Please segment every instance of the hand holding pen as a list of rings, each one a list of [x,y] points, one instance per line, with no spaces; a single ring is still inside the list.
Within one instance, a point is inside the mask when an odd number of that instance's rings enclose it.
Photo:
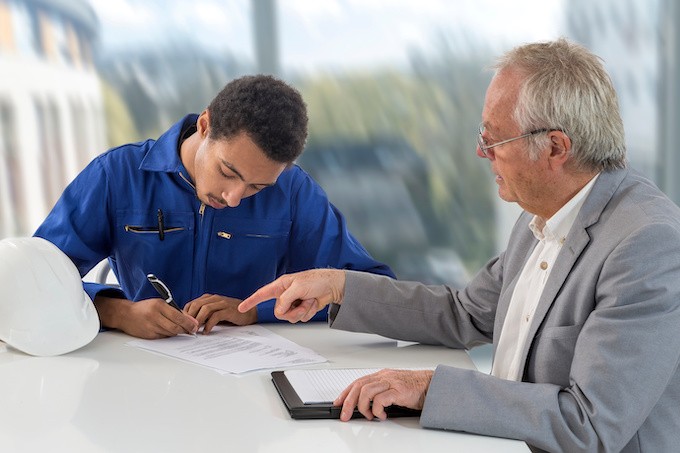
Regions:
[[[171,292],[167,285],[161,280],[153,274],[147,274],[147,278],[152,285],[166,303],[180,312],[184,314],[180,307],[175,302]],[[189,334],[195,336],[195,332],[186,332]]]

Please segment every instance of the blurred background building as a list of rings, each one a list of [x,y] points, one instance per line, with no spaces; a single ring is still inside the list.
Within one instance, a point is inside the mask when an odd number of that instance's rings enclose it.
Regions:
[[[87,162],[104,148],[104,111],[100,82],[93,60],[93,45],[99,26],[94,10],[87,1],[35,0],[0,0],[0,237],[30,234],[35,226],[42,220],[65,186]]]
[[[671,0],[533,0],[499,1],[325,0],[0,0],[0,237],[32,234],[69,180],[94,156],[114,145],[157,136],[187,112],[201,112],[221,87],[234,77],[255,72],[272,73],[300,89],[308,105],[310,118],[309,145],[298,163],[323,185],[331,200],[343,211],[353,232],[373,255],[391,265],[400,278],[460,285],[496,252],[503,249],[519,208],[498,199],[489,164],[475,155],[476,130],[491,73],[485,69],[497,54],[519,43],[565,36],[582,43],[602,57],[620,95],[631,164],[655,179],[677,203],[680,195],[674,176],[680,165],[671,135],[677,124],[678,94],[678,2]]]

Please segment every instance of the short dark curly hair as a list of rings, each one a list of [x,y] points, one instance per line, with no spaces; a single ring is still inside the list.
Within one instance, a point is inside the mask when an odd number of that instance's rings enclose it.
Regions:
[[[269,159],[283,163],[292,163],[303,151],[307,135],[308,120],[305,103],[297,90],[277,78],[267,75],[252,75],[234,79],[225,86],[211,102],[208,107],[210,122],[210,139],[228,139],[244,132],[260,147]]]

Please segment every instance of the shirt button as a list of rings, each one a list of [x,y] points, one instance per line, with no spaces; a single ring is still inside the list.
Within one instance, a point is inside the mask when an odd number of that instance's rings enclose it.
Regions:
[[[540,269],[542,270],[546,270],[548,267],[548,263],[546,261],[542,261],[540,264]]]

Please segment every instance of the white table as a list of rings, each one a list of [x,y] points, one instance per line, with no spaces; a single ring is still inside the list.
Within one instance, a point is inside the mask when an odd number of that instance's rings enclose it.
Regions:
[[[118,332],[103,332],[84,348],[59,357],[31,357],[10,348],[0,354],[0,452],[218,452],[366,452],[503,451],[529,451],[524,442],[420,428],[417,418],[395,418],[382,422],[357,419],[346,423],[335,420],[291,420],[270,380],[270,371],[224,376],[212,370],[124,345],[133,338]],[[350,333],[329,329],[324,323],[263,325],[296,343],[312,348],[329,359],[329,363],[309,367],[432,367],[442,363],[467,368],[475,368],[465,351],[398,342],[374,335]]]

